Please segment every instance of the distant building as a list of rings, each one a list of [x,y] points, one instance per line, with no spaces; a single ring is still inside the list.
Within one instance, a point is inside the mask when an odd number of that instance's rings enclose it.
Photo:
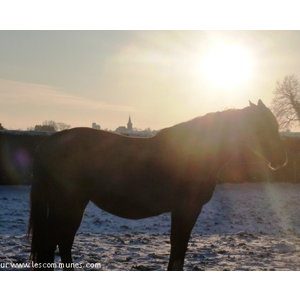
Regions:
[[[151,129],[150,128],[143,130],[136,130],[138,129],[133,130],[133,125],[131,120],[131,116],[129,114],[129,119],[127,124],[127,128],[126,126],[119,126],[115,131],[116,133],[127,136],[136,137],[151,137],[155,135],[156,135],[157,131],[151,131]]]
[[[133,129],[133,125],[131,121],[131,117],[129,115],[129,121],[128,119],[127,127],[123,126],[119,126],[115,131],[117,133],[125,135],[130,135],[128,134],[132,133]]]
[[[92,122],[92,128],[95,129],[100,130],[101,129],[100,125],[99,125],[94,122],[93,124]]]
[[[127,130],[131,132],[132,130],[133,132],[133,125],[131,121],[131,117],[129,114],[129,120],[127,124]]]

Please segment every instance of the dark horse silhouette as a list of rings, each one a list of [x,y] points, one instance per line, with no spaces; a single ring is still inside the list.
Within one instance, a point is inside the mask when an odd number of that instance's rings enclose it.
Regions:
[[[190,234],[203,206],[211,199],[221,167],[235,155],[250,150],[270,161],[270,167],[275,168],[283,166],[287,159],[279,136],[277,121],[269,109],[259,100],[258,105],[252,104],[246,108],[213,113],[162,130],[153,138],[131,138],[112,133],[85,128],[74,128],[53,135],[43,142],[37,150],[33,166],[33,181],[31,191],[31,210],[29,232],[32,236],[31,247],[31,263],[36,269],[51,268],[50,263],[54,263],[54,252],[58,245],[64,269],[72,269],[72,261],[71,250],[75,234],[81,222],[84,211],[90,200],[100,208],[110,213],[124,218],[137,219],[154,216],[171,211],[171,249],[168,270],[182,270]]]

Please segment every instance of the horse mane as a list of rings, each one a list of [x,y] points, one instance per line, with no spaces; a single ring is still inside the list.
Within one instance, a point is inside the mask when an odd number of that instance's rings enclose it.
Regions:
[[[237,124],[242,117],[244,112],[247,108],[242,109],[227,109],[222,111],[212,112],[206,114],[175,125],[171,127],[165,128],[158,132],[157,136],[162,135],[171,131],[177,131],[177,132],[189,130],[196,130],[204,133],[208,131],[211,135],[215,130],[227,129],[223,127],[232,127],[229,125]]]

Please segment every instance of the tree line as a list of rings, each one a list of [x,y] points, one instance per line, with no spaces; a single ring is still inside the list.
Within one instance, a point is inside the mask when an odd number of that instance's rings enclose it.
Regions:
[[[72,128],[71,127],[71,125],[61,122],[56,122],[52,120],[46,120],[40,125],[36,125],[33,127],[28,127],[27,130],[28,131],[50,132],[56,132],[68,129]],[[0,125],[0,130],[6,130],[2,124],[1,122]]]
[[[32,127],[28,127],[27,130],[28,131],[32,131],[49,132],[56,132],[68,129],[72,128],[71,127],[71,125],[61,122],[56,122],[52,120],[46,120],[40,125],[36,125]],[[0,130],[6,130],[6,128],[0,122]]]
[[[64,130],[72,128],[71,127],[71,126],[67,124],[60,122],[56,122],[52,120],[47,120],[43,122],[42,125],[35,125],[34,130],[33,128],[29,130],[40,131],[55,132]]]

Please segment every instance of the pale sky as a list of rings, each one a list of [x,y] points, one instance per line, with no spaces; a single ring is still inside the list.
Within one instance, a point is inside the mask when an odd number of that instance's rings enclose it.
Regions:
[[[173,125],[210,112],[233,108],[241,108],[247,106],[249,100],[256,103],[261,98],[268,107],[271,102],[276,81],[290,74],[300,75],[300,31],[0,31],[0,122],[7,129],[26,129],[47,120],[66,123],[74,127],[84,126],[89,128],[94,121],[103,128],[114,130],[121,125],[126,125],[130,114],[134,127],[143,129],[149,127],[156,130]]]

